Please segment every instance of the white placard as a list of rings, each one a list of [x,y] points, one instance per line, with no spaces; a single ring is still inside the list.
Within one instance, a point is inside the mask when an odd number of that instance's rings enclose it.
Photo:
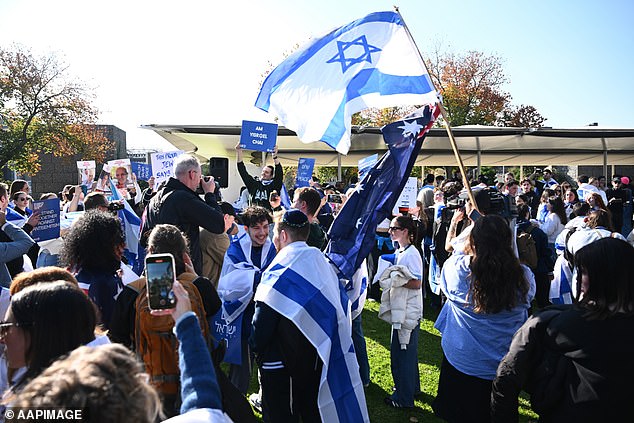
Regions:
[[[185,152],[181,150],[174,151],[153,153],[151,155],[152,173],[155,179],[155,184],[157,185],[164,181],[165,181],[174,176],[173,171],[174,160],[179,156]]]
[[[409,177],[405,186],[399,197],[399,198],[392,212],[395,216],[399,215],[399,208],[412,208],[416,206],[417,188],[417,177]]]

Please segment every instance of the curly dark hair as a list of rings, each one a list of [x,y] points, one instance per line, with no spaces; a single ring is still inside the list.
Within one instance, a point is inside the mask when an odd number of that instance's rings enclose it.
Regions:
[[[73,225],[70,231],[64,239],[64,245],[61,255],[61,261],[75,272],[84,269],[101,272],[115,272],[120,266],[120,256],[117,249],[125,243],[120,220],[110,213],[97,210],[89,210]]]
[[[268,222],[269,224],[274,223],[270,212],[264,208],[260,206],[250,206],[240,215],[241,221],[245,226],[251,227],[259,223]]]
[[[470,288],[470,295],[474,303],[474,311],[480,313],[496,313],[506,310],[512,310],[521,301],[525,301],[529,290],[529,283],[526,278],[522,267],[512,248],[512,233],[505,219],[497,215],[488,215],[480,218],[476,221],[470,235],[470,244],[475,254],[470,265],[472,282]]]

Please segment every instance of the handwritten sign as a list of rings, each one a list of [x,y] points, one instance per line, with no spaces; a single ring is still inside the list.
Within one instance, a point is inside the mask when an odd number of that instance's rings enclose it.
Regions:
[[[60,201],[57,197],[56,199],[33,201],[33,212],[39,212],[40,219],[39,222],[31,232],[30,234],[34,241],[39,242],[58,238],[60,235]]]
[[[312,177],[315,162],[315,158],[300,158],[298,162],[298,167],[296,181],[296,187],[304,187],[309,186],[309,181]]]
[[[240,147],[245,149],[258,151],[273,152],[276,142],[278,128],[277,124],[268,123],[243,120],[240,139]]]
[[[160,184],[161,182],[165,181],[174,176],[173,172],[174,162],[177,157],[185,152],[181,150],[153,153],[151,155],[151,166],[156,185]]]

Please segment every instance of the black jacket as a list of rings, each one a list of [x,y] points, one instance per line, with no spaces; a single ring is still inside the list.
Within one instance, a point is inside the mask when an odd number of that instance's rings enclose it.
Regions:
[[[257,180],[250,175],[249,175],[243,162],[237,162],[237,169],[250,195],[250,204],[254,206],[261,206],[272,212],[272,209],[269,200],[271,192],[275,190],[279,193],[281,192],[283,181],[283,169],[281,164],[276,164],[275,167],[273,181],[265,185],[261,180]]]
[[[530,394],[532,408],[540,417],[540,422],[612,422],[630,420],[634,414],[634,359],[634,316],[621,315],[603,320],[590,320],[584,315],[585,310],[575,305],[550,306],[531,317],[515,334],[509,351],[500,364],[492,388],[492,422],[512,422],[518,420],[518,395],[522,389]]]
[[[197,274],[202,274],[202,255],[199,243],[199,226],[213,233],[219,234],[224,232],[224,217],[218,206],[213,193],[206,193],[204,202],[197,194],[175,178],[170,178],[166,185],[153,196],[146,210],[146,219],[141,230],[142,236],[142,245],[147,246],[147,238],[152,228],[159,224],[171,224],[176,226],[188,236],[192,261]]]

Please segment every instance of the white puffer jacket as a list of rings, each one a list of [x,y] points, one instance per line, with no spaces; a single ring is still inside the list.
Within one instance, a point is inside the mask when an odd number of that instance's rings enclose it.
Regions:
[[[422,293],[422,289],[411,289],[403,287],[410,279],[417,279],[409,270],[407,267],[399,265],[393,265],[384,270],[379,279],[381,288],[383,289],[378,317],[392,324],[393,329],[397,330],[401,349],[406,349],[412,330],[418,325],[423,313]]]

